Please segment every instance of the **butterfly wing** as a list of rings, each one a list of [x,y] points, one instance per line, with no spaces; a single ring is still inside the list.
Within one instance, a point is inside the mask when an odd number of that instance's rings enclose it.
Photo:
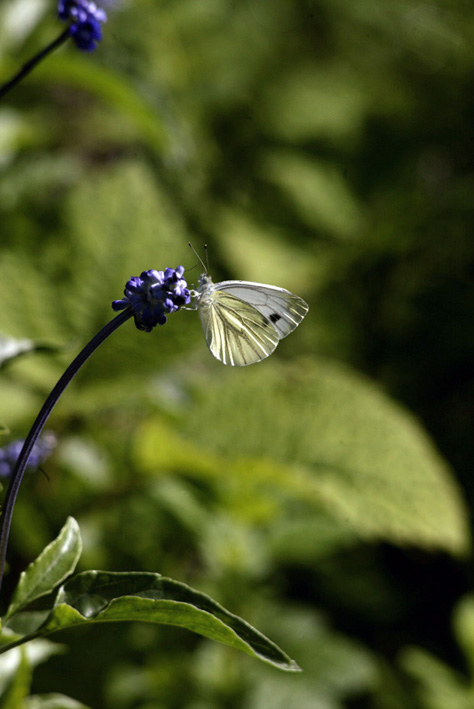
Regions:
[[[277,329],[268,318],[252,305],[244,300],[222,289],[216,287],[213,291],[211,297],[203,299],[198,308],[205,337],[208,346],[213,356],[227,365],[238,366],[245,366],[262,360],[270,355],[276,347],[280,339]]]
[[[283,339],[297,327],[305,316],[309,308],[306,302],[301,298],[282,288],[269,285],[251,282],[235,281],[223,281],[214,285],[216,292],[229,294],[249,304],[273,324],[279,339]]]

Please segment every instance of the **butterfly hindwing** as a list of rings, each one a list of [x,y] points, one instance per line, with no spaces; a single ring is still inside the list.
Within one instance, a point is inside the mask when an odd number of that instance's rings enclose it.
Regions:
[[[225,281],[215,284],[216,291],[225,292],[249,304],[259,311],[265,318],[273,324],[279,339],[283,339],[297,327],[308,311],[308,306],[303,299],[282,288],[264,284],[244,281]]]
[[[278,331],[271,321],[254,306],[234,295],[224,289],[217,288],[210,299],[199,307],[199,311],[206,341],[211,352],[214,356],[225,364],[236,366],[245,366],[260,361],[270,355],[276,347],[280,338]]]

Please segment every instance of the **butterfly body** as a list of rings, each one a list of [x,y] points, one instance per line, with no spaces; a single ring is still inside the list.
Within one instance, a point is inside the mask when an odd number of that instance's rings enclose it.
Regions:
[[[205,272],[199,277],[198,288],[195,292],[196,304],[200,317],[206,341],[213,356],[225,364],[233,366],[245,366],[262,360],[270,355],[275,349],[279,342],[297,327],[308,311],[308,306],[304,300],[282,288],[254,282],[231,280],[214,284],[210,276]]]

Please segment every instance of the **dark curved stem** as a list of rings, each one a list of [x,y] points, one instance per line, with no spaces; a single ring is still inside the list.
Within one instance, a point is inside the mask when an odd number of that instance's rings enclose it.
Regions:
[[[18,73],[10,80],[0,87],[0,100],[4,96],[22,80],[26,76],[33,70],[38,63],[50,53],[63,44],[70,36],[69,26],[54,41],[41,51],[34,57],[24,64]]]
[[[82,366],[105,339],[133,315],[131,310],[127,309],[120,313],[99,331],[82,350],[68,367],[48,396],[35,421],[25,441],[11,476],[4,502],[0,524],[0,589],[3,578],[4,568],[11,521],[16,499],[32,449],[37,441],[52,410],[67,386]]]

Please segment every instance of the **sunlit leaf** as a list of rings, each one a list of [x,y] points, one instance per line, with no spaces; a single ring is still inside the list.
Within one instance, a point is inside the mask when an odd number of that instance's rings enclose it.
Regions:
[[[28,339],[18,339],[1,334],[0,335],[0,369],[8,363],[17,358],[28,353],[36,351],[41,352],[57,352],[59,348],[54,346]]]
[[[22,706],[25,699],[29,693],[31,684],[32,672],[30,664],[27,658],[26,649],[23,647],[16,650],[18,657],[18,662],[14,673],[3,695],[0,699],[0,709],[17,709]]]
[[[9,650],[9,652],[0,656],[0,696],[4,696],[8,688],[16,678],[18,674],[23,673],[22,680],[22,687],[29,690],[29,681],[32,667],[44,662],[52,656],[63,652],[63,646],[45,639],[37,639],[29,642],[25,645],[21,647],[15,647]],[[17,704],[13,707],[16,709],[21,705]]]
[[[252,220],[243,210],[233,209],[221,209],[215,214],[214,230],[219,239],[220,248],[225,252],[228,264],[235,275],[245,274],[247,280],[278,284],[304,297],[305,290],[313,289],[321,280],[326,263],[323,255],[320,251],[314,259],[308,258],[308,253],[292,241],[287,239],[283,230],[268,226],[264,227],[256,220]],[[288,270],[288,264],[291,260],[292,268]]]
[[[362,207],[358,203],[341,171],[333,165],[319,161],[311,160],[302,152],[279,149],[266,152],[261,162],[262,175],[271,182],[276,184],[295,209],[303,222],[316,229],[323,229],[338,239],[350,239],[360,236],[364,221]]]
[[[32,695],[25,700],[25,709],[89,709],[83,703],[79,702],[74,699],[63,694],[55,693],[49,693],[51,694]]]
[[[82,545],[79,527],[75,519],[69,516],[57,538],[46,547],[34,562],[29,565],[21,575],[6,616],[6,620],[36,599],[51,592],[73,572],[80,557]]]
[[[453,619],[453,626],[457,640],[464,653],[472,675],[474,675],[474,597],[470,594],[460,600],[455,609]]]
[[[139,464],[150,471],[163,468],[211,480],[224,499],[237,510],[259,500],[275,501],[283,518],[285,508],[291,499],[325,512],[361,537],[447,550],[454,553],[465,553],[470,543],[467,512],[463,498],[450,470],[417,420],[367,379],[345,367],[324,361],[303,360],[292,366],[279,366],[274,360],[236,374],[233,370],[214,367],[212,379],[201,376],[195,383],[196,407],[188,406],[178,432],[156,420],[144,425],[137,439],[136,458]]]
[[[423,649],[415,647],[403,649],[400,660],[404,669],[414,681],[414,693],[419,697],[420,705],[426,709],[472,709],[474,696],[471,685],[463,675]]]

